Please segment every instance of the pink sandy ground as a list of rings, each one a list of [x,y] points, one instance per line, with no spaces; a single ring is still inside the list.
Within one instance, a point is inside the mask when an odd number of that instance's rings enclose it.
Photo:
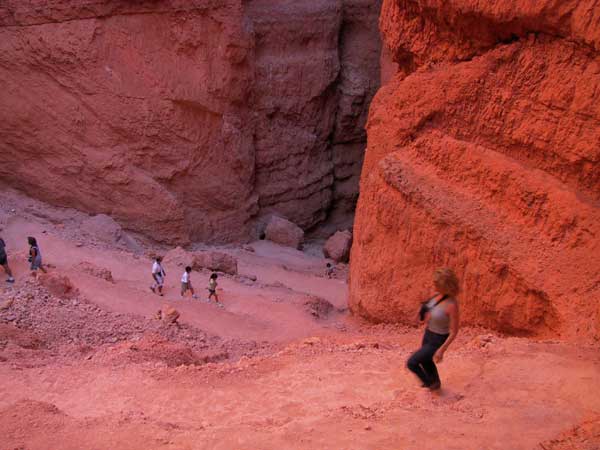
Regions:
[[[350,317],[345,310],[347,291],[346,280],[322,278],[324,259],[264,242],[254,243],[255,254],[238,249],[227,250],[239,258],[240,273],[258,276],[255,285],[249,286],[226,277],[220,283],[224,310],[204,302],[179,299],[180,268],[167,266],[166,297],[162,299],[148,291],[151,260],[122,251],[77,245],[56,232],[55,226],[16,215],[6,219],[2,236],[12,245],[12,265],[18,279],[29,276],[23,254],[26,249],[23,235],[39,235],[45,259],[68,277],[83,295],[104,309],[149,317],[166,302],[180,310],[182,321],[225,339],[263,342],[273,347],[271,352],[262,356],[196,366],[167,367],[157,362],[125,363],[116,357],[119,345],[104,348],[93,358],[57,358],[41,364],[22,364],[7,357],[0,365],[0,449],[279,449],[283,448],[358,449],[534,449],[569,448],[600,449],[600,431],[595,424],[600,416],[600,354],[597,346],[493,336],[484,330],[464,329],[440,366],[444,387],[437,395],[421,389],[404,366],[406,359],[418,345],[420,330],[396,326],[370,326]],[[307,293],[322,297],[339,309],[327,318],[314,319],[302,305]],[[115,284],[82,273],[76,267],[83,260],[111,270]],[[206,273],[191,274],[196,288],[204,294]],[[593,423],[580,439],[571,442],[581,424]],[[26,357],[35,360],[35,351]]]

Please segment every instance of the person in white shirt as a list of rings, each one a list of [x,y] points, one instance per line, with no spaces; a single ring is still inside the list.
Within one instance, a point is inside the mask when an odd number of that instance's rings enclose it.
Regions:
[[[192,269],[190,266],[187,266],[182,276],[181,281],[181,297],[183,297],[188,290],[191,292],[192,296],[194,299],[198,298],[196,294],[195,296],[194,290],[191,283],[190,276]]]
[[[164,280],[166,273],[162,265],[162,257],[157,257],[154,262],[152,268],[152,276],[154,281],[153,285],[149,288],[154,292],[158,292],[159,296],[163,296],[162,289],[163,291]]]

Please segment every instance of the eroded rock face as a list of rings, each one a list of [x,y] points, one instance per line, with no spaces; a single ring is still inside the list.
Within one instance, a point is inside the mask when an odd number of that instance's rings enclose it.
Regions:
[[[368,127],[369,143],[362,175],[351,264],[350,304],[353,311],[376,321],[411,321],[420,301],[430,293],[432,271],[439,266],[453,266],[462,281],[461,305],[463,321],[516,334],[600,337],[595,319],[600,298],[600,206],[600,7],[595,2],[571,1],[556,3],[548,1],[493,2],[417,0],[413,1],[385,0],[382,9],[381,26],[388,49],[398,67],[398,72],[379,92],[372,104]]]
[[[253,44],[241,27],[243,14],[240,2],[224,1],[217,6],[208,1],[138,2],[82,2],[65,0],[48,2],[9,2],[2,11],[0,32],[3,90],[0,110],[2,142],[1,161],[3,179],[31,195],[53,203],[76,207],[91,212],[109,214],[126,226],[162,240],[184,241],[209,234],[215,228],[241,234],[257,199],[248,190],[253,174],[252,130],[241,125],[248,121],[248,110],[242,103],[250,91],[252,71],[245,56]]]
[[[378,32],[376,25],[380,0],[325,0],[313,2],[262,0],[243,1],[182,0],[125,2],[60,0],[23,2],[8,0],[0,6],[0,137],[0,178],[8,184],[50,203],[111,215],[126,229],[139,231],[160,241],[184,244],[192,239],[210,242],[238,241],[257,236],[255,220],[264,214],[281,213],[306,229],[323,221],[331,210],[347,221],[353,209],[365,137],[362,130],[368,105],[378,85]]]

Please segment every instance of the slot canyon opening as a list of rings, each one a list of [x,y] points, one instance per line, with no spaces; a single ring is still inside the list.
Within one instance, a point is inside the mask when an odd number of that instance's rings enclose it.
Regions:
[[[63,1],[46,11],[12,3],[0,17],[5,61],[1,75],[6,85],[2,98],[2,147],[0,169],[3,184],[56,206],[76,208],[89,214],[107,214],[127,230],[160,243],[184,245],[191,243],[220,244],[257,240],[268,217],[277,214],[318,238],[326,238],[339,229],[351,229],[366,138],[365,126],[370,102],[379,86],[379,57],[381,45],[377,24],[381,0],[357,0],[306,2],[254,0],[239,3],[230,0],[213,9],[183,2],[170,9],[159,2],[111,6],[111,2],[97,2],[92,5]]]

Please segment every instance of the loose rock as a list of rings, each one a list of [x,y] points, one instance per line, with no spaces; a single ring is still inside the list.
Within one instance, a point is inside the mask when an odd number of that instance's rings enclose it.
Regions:
[[[293,223],[287,220],[277,216],[273,216],[270,220],[266,228],[265,233],[266,239],[279,244],[297,249],[301,248],[304,238],[304,231],[299,227]]]
[[[330,258],[336,262],[348,262],[352,243],[352,235],[350,231],[346,230],[337,232],[327,240],[323,249],[323,253],[326,258]]]

